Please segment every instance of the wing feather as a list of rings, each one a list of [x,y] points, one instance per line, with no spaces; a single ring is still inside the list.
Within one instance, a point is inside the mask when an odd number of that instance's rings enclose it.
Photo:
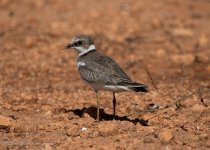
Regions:
[[[109,85],[118,85],[118,83],[127,82],[132,82],[132,81],[128,76],[113,59],[102,54],[98,53],[94,56],[96,57],[91,57],[94,58],[90,61],[83,59],[84,60],[86,65],[82,66],[79,67],[79,71],[82,78],[89,83],[93,83]]]

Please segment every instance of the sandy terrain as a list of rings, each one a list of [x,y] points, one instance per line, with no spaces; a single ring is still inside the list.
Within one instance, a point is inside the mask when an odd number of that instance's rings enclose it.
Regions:
[[[43,149],[47,150],[56,149],[93,149],[114,149],[123,150],[148,149],[175,150],[180,149],[187,150],[196,149],[203,150],[210,149],[210,0],[167,0],[163,1],[145,0],[130,0],[102,1],[94,0],[90,1],[56,0],[0,0],[0,7],[0,115],[0,149]],[[151,93],[120,93],[116,94],[117,102],[117,116],[115,120],[112,119],[112,92],[100,92],[101,106],[101,123],[95,122],[96,112],[96,103],[95,92],[81,80],[76,67],[77,55],[75,51],[65,51],[61,50],[70,40],[76,34],[88,34],[92,36],[99,51],[115,59],[133,80],[146,84],[151,88]]]

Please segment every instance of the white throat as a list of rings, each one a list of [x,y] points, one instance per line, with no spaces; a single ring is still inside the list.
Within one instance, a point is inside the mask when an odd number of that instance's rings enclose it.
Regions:
[[[76,47],[76,48],[79,52],[79,56],[81,56],[91,51],[95,50],[95,45],[91,44],[93,45],[91,45],[86,49],[85,49],[82,47]]]

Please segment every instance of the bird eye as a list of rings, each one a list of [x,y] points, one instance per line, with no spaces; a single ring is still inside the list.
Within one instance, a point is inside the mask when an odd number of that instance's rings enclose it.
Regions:
[[[78,41],[78,45],[81,45],[83,42],[82,41]]]

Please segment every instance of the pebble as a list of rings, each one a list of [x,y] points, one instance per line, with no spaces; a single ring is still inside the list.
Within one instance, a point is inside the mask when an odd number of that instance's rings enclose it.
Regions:
[[[163,129],[161,132],[160,130],[159,136],[160,140],[164,143],[168,143],[172,140],[174,136],[173,135],[173,130],[172,129],[168,129],[167,128]]]
[[[146,111],[150,112],[154,112],[155,110],[159,109],[160,106],[157,104],[152,103],[146,106]]]
[[[195,55],[191,54],[175,54],[171,56],[171,58],[174,63],[188,65],[193,64],[195,61]]]
[[[25,44],[28,48],[32,48],[34,45],[35,47],[35,45],[37,41],[34,37],[27,37],[25,40]]]
[[[208,40],[205,34],[202,34],[199,39],[198,42],[200,48],[201,46],[201,48],[206,46],[208,42]]]
[[[207,72],[210,73],[210,66],[209,64],[206,68]]]
[[[80,130],[79,132],[80,129],[78,125],[72,125],[70,129],[68,129],[66,134],[69,136],[74,136],[75,137],[80,135]]]
[[[53,149],[51,145],[48,143],[44,143],[44,150],[52,150]]]
[[[198,60],[199,61],[208,63],[208,62],[210,59],[210,58],[206,53],[206,51],[208,51],[210,51],[210,50],[206,50],[205,51],[201,51],[203,52],[201,53],[196,54],[196,56]],[[210,68],[210,65],[209,66]]]
[[[86,131],[87,129],[88,128],[85,127],[81,128],[81,131]]]
[[[195,104],[192,108],[193,111],[196,112],[201,112],[205,110],[206,109],[205,106],[204,106],[200,104]]]
[[[144,120],[150,120],[148,119],[152,118],[153,115],[150,113],[145,113],[141,115],[141,118]]]
[[[14,120],[12,120],[12,118],[4,116],[5,115],[0,115],[0,126],[11,127],[13,124],[14,126]]]
[[[203,133],[199,135],[199,138],[202,139],[208,139],[208,134],[207,133]]]
[[[173,36],[180,37],[192,37],[194,35],[192,31],[188,29],[184,28],[174,28],[176,29],[172,30],[172,32],[171,32]]]
[[[145,136],[143,140],[144,143],[153,143],[154,141],[154,136],[150,134],[150,135]]]
[[[98,125],[98,130],[101,135],[104,136],[110,135],[115,133],[116,126],[115,125],[115,124],[110,123],[109,125],[101,124]]]
[[[166,51],[165,50],[161,48],[162,49],[158,49],[156,52],[156,56],[159,57],[165,57],[166,55]]]
[[[52,111],[49,110],[49,112],[48,110],[45,114],[46,117],[51,116],[52,116]]]
[[[11,0],[1,0],[0,5],[4,7],[8,5],[10,1]]]

